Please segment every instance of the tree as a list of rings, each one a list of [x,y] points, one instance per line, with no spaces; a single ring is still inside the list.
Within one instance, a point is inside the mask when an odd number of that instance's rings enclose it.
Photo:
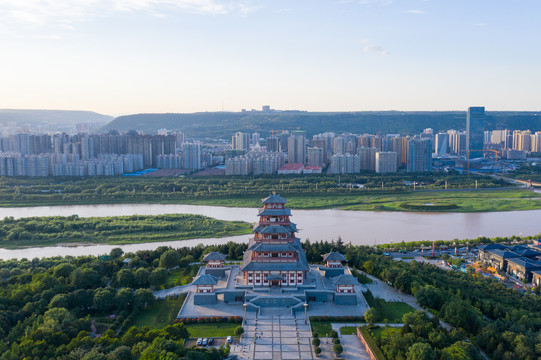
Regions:
[[[156,269],[152,271],[149,277],[149,282],[151,286],[157,287],[161,286],[166,280],[168,275],[167,271],[163,268],[156,268]]]
[[[368,324],[370,327],[374,325],[375,321],[376,321],[377,315],[376,309],[372,307],[368,308],[370,309],[367,309],[364,315],[365,320]]]
[[[180,265],[180,256],[178,252],[174,250],[169,250],[164,253],[160,256],[159,266],[166,269],[169,269]]]
[[[135,306],[139,308],[140,309],[144,309],[148,306],[152,305],[156,300],[152,291],[148,289],[137,289],[135,293]]]
[[[95,291],[94,298],[93,302],[94,308],[97,312],[102,313],[112,310],[114,306],[115,295],[112,289],[106,288],[100,288]]]
[[[55,267],[53,273],[55,277],[63,277],[68,278],[71,273],[74,269],[74,268],[75,267],[68,263],[63,263]]]
[[[150,275],[149,271],[143,268],[140,268],[135,271],[134,276],[134,285],[137,287],[148,287],[149,283],[149,279]]]
[[[116,294],[114,301],[117,308],[117,309],[121,310],[125,310],[129,309],[133,306],[134,300],[134,293],[133,289],[129,288],[124,288],[119,290]]]
[[[116,275],[116,280],[119,287],[132,287],[133,285],[133,274],[131,270],[127,269],[121,269]]]
[[[132,360],[133,358],[131,351],[131,349],[127,346],[122,345],[117,348],[107,355],[107,360]]]
[[[314,353],[317,355],[321,354],[322,351],[320,347],[316,347],[314,350]]]
[[[409,349],[407,353],[407,360],[434,360],[434,352],[430,344],[418,342],[413,344]]]
[[[312,345],[316,346],[316,347],[320,345],[320,339],[318,338],[314,338],[312,341]]]
[[[240,335],[244,333],[244,330],[242,326],[238,326],[240,327],[235,328],[234,332],[236,336],[237,335]]]
[[[110,253],[110,258],[114,260],[120,258],[124,253],[124,251],[120,248],[113,248]]]
[[[333,348],[333,352],[338,355],[342,353],[343,352],[343,348],[342,345],[338,344],[334,344]]]

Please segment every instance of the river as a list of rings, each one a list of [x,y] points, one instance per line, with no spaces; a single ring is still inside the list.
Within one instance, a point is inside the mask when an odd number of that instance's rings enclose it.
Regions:
[[[292,221],[296,223],[300,231],[298,235],[302,240],[335,240],[341,237],[344,242],[356,245],[371,245],[384,243],[419,240],[445,240],[475,238],[479,236],[489,237],[519,235],[536,235],[541,233],[541,210],[505,212],[469,213],[432,213],[346,211],[329,209],[330,210],[292,210]],[[88,205],[15,208],[0,208],[0,219],[10,215],[16,218],[36,216],[67,216],[75,214],[81,217],[133,215],[152,215],[176,213],[199,214],[223,220],[240,220],[250,222],[257,222],[257,208],[233,208],[210,206],[159,204],[115,204],[113,205]],[[64,246],[33,248],[14,250],[0,249],[0,259],[43,257],[73,255],[96,255],[108,253],[115,247],[120,247],[126,252],[156,248],[163,245],[175,247],[192,246],[199,244],[222,244],[230,241],[243,242],[248,240],[249,235],[224,238],[197,239],[167,242],[124,245]]]

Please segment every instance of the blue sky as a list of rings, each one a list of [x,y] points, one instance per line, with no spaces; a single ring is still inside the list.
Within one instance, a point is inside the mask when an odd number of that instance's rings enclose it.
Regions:
[[[480,104],[489,110],[540,110],[541,58],[541,2],[537,0],[288,0],[0,0],[0,108],[81,109],[115,115],[143,112],[185,112],[222,110],[235,111],[269,105],[277,109],[300,109],[314,111],[396,110],[461,110]]]

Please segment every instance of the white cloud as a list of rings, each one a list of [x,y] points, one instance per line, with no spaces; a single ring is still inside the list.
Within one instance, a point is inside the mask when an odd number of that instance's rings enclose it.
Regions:
[[[382,56],[386,56],[389,55],[388,51],[387,51],[382,47],[378,45],[368,45],[364,47],[364,51],[365,53],[369,53],[378,54]]]
[[[152,14],[161,14],[161,10],[169,8],[191,13],[207,15],[221,15],[231,13],[237,13],[241,15],[246,15],[255,9],[250,0],[243,1],[227,0],[0,0],[0,18],[5,25],[12,24],[20,25],[31,28],[43,26],[49,24],[65,25],[82,21],[92,17],[107,16],[117,12],[146,11]]]

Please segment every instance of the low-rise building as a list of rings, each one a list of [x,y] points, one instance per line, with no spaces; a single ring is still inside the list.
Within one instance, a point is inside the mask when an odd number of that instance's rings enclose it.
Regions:
[[[518,257],[514,258],[507,258],[507,273],[521,280],[524,280],[529,283],[532,279],[532,272],[536,270],[541,270],[541,262],[536,261],[529,259],[525,257]]]

